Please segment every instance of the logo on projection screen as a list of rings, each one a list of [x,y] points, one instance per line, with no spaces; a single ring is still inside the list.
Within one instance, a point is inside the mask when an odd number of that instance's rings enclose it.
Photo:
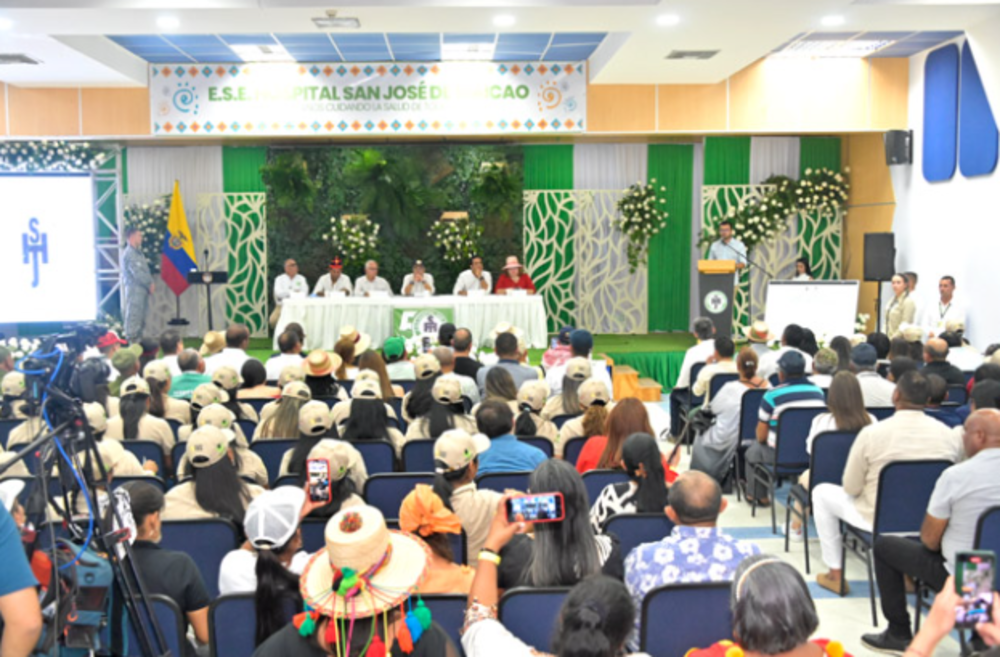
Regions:
[[[31,287],[37,289],[39,282],[39,258],[43,264],[48,264],[48,242],[46,233],[40,233],[38,229],[39,219],[31,218],[28,223],[28,232],[22,234],[23,265],[31,264],[33,277]]]
[[[717,291],[711,291],[705,297],[704,302],[704,306],[711,314],[719,314],[723,312],[727,309],[729,304],[726,296],[723,292]]]

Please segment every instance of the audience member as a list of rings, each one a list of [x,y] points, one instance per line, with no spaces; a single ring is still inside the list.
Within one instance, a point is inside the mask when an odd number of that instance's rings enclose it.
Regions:
[[[394,426],[390,425],[389,418],[396,415],[389,406],[382,401],[380,389],[374,381],[360,379],[355,382],[352,392],[353,400],[339,403],[348,404],[347,411],[343,426],[340,431],[343,440],[352,443],[376,440],[384,440],[392,444],[398,453],[402,453],[402,447],[405,442],[403,434]],[[336,421],[335,414],[331,412],[332,419]]]
[[[289,365],[302,365],[304,358],[302,354],[303,345],[298,333],[287,329],[278,336],[278,345],[280,353],[269,358],[265,366],[267,381],[276,381],[279,377],[282,370]]]
[[[940,338],[930,338],[925,345],[923,355],[925,364],[922,371],[925,375],[935,374],[943,378],[948,385],[965,385],[965,377],[960,369],[948,362],[949,347],[946,341]]]
[[[885,333],[879,332],[868,334],[866,342],[875,348],[877,360],[885,360],[890,358],[890,354],[891,342],[889,338]]]
[[[484,401],[497,401],[507,404],[515,414],[519,411],[517,398],[519,386],[515,382],[509,371],[501,368],[490,368],[485,378]],[[523,382],[522,386],[533,382],[544,383],[538,379]]]
[[[384,359],[379,352],[372,350],[368,350],[361,355],[358,360],[358,373],[356,376],[356,380],[360,378],[362,373],[366,371],[374,372],[377,376],[377,382],[381,390],[381,397],[385,400],[390,400],[394,398],[403,398],[404,394],[404,388],[400,385],[393,384],[388,372]]]
[[[924,410],[925,414],[952,428],[962,425],[963,421],[956,411],[957,407],[943,406],[948,394],[948,385],[945,380],[937,374],[926,374],[926,367],[924,373],[928,380],[929,396],[926,406]]]
[[[469,377],[476,380],[479,369],[483,367],[481,363],[470,356],[473,346],[473,338],[470,330],[466,328],[458,328],[454,336],[453,345],[455,356],[455,373]]]
[[[548,394],[548,386],[543,380],[525,382],[517,393],[517,414],[514,430],[516,436],[547,438],[552,443],[554,451],[558,442],[558,429],[552,421],[544,420],[540,414],[546,403]]]
[[[564,520],[555,522],[535,523],[533,540],[524,535],[515,536],[500,552],[499,577],[499,588],[508,589],[517,586],[543,587],[558,586],[572,586],[589,576],[602,572],[619,580],[623,577],[623,558],[617,538],[603,534],[595,535],[590,526],[588,496],[581,475],[567,462],[552,458],[540,464],[532,473],[529,480],[529,491],[534,492],[557,492],[562,494],[564,501]],[[495,442],[486,455],[496,448]]]
[[[579,390],[581,385],[591,378],[593,369],[585,358],[574,357],[568,361],[564,370],[560,393],[550,398],[541,412],[542,417],[549,420],[562,415],[576,415],[580,413]]]
[[[888,357],[890,361],[900,357],[910,357],[911,351],[909,344],[901,334],[899,336],[892,338],[890,350]],[[918,362],[922,364],[923,360],[922,353]]]
[[[184,350],[183,340],[179,332],[171,329],[164,332],[161,336],[159,342],[159,347],[162,352],[162,356],[159,360],[167,367],[171,377],[179,376],[182,372],[179,366],[178,361],[179,354]]]
[[[350,477],[355,485],[355,490],[342,490],[345,498],[357,490],[362,491],[367,480],[367,470],[359,452],[347,443],[339,440],[338,433],[323,402],[312,401],[304,405],[299,414],[298,440],[293,449],[286,451],[282,459],[279,472],[281,476],[293,474],[300,475],[301,483],[305,483],[306,461],[315,455],[313,450],[322,443],[329,449],[333,449],[333,444],[344,444],[352,449],[343,451],[348,461],[344,475]]]
[[[819,346],[814,332],[808,328],[803,328],[803,339],[800,349],[807,355],[814,358],[819,350]]]
[[[836,336],[830,341],[829,348],[837,355],[837,362],[835,370],[832,374],[842,371],[851,371],[851,354],[853,347],[851,340],[843,336]]]
[[[905,576],[913,577],[937,592],[941,591],[949,574],[954,571],[956,553],[973,549],[978,521],[983,512],[1000,504],[1000,485],[995,477],[1000,462],[1000,411],[988,409],[975,412],[966,423],[963,441],[966,460],[947,469],[939,478],[930,499],[918,542],[905,537],[882,535],[876,538],[874,549],[875,573],[880,595],[882,611],[889,624],[887,629],[881,633],[863,635],[862,644],[879,652],[904,652],[912,638],[906,597]]]
[[[141,346],[136,343],[128,347],[124,347],[118,350],[111,359],[112,369],[117,374],[112,381],[110,377],[108,387],[110,396],[115,397],[119,397],[121,393],[121,382],[125,379],[140,375],[141,370],[139,360],[141,352]]]
[[[121,383],[122,395],[120,403],[120,415],[109,418],[105,439],[120,440],[149,440],[158,443],[165,453],[169,454],[175,443],[173,431],[165,420],[149,414],[150,400],[150,389],[148,383],[140,377],[132,377]]]
[[[420,537],[430,549],[425,577],[415,591],[420,594],[467,594],[471,588],[475,572],[471,567],[456,564],[449,536],[461,534],[462,526],[460,519],[443,501],[428,484],[419,484],[403,499],[399,512],[399,529]]]
[[[494,344],[495,353],[499,359],[495,365],[481,368],[476,374],[476,378],[481,394],[485,395],[486,376],[492,368],[501,368],[506,370],[512,375],[516,389],[526,381],[538,379],[538,372],[533,368],[520,364],[520,352],[517,338],[513,333],[505,332],[498,335]]]
[[[774,335],[770,332],[769,326],[762,320],[755,320],[749,328],[745,326],[741,327],[749,346],[758,357],[758,359],[770,351],[768,343],[775,339]]]
[[[879,376],[875,370],[877,358],[875,347],[868,344],[861,344],[853,348],[851,357],[853,367],[861,387],[865,408],[891,407],[895,385]]]
[[[710,386],[712,378],[717,374],[737,374],[737,367],[734,360],[735,348],[733,341],[727,336],[717,336],[714,341],[714,353],[707,358],[706,363],[700,372],[692,388],[692,392],[694,396],[703,398],[705,405],[711,401]]]
[[[335,370],[339,370],[343,365],[342,357],[323,350],[317,349],[310,352],[303,365],[305,376],[305,382],[310,388],[313,399],[326,399],[337,398],[344,400],[348,399],[346,392],[332,375]],[[345,379],[338,376],[341,381]]]
[[[838,370],[839,364],[839,357],[837,353],[831,349],[824,348],[819,350],[815,355],[813,361],[813,372],[809,378],[810,382],[824,390],[829,389],[832,382],[833,376]]]
[[[607,418],[604,435],[598,435],[589,438],[580,453],[576,463],[576,470],[582,474],[593,469],[620,469],[622,460],[622,448],[627,437],[636,433],[653,434],[645,404],[635,398],[626,398],[614,406],[610,411]],[[666,462],[665,456],[663,465],[667,482],[673,481],[677,477]]]
[[[541,463],[547,460],[545,453],[533,446],[518,440],[514,434],[514,420],[512,411],[507,404],[497,401],[485,401],[480,405],[475,417],[476,424],[479,432],[485,434],[490,440],[490,449],[484,454],[480,455],[478,470],[480,474],[532,471]]]
[[[226,334],[218,331],[208,331],[203,338],[202,343],[198,350],[200,355],[206,359],[222,352],[226,345]]]
[[[262,420],[257,426],[252,440],[275,439],[290,439],[298,436],[298,425],[299,411],[303,405],[312,399],[310,390],[304,382],[291,382],[283,388],[279,399],[274,403],[269,412],[264,412],[268,407],[262,409],[261,414]]]
[[[805,334],[803,328],[796,324],[790,324],[784,329],[779,349],[769,352],[760,358],[758,370],[761,377],[767,380],[778,373],[779,367],[778,363],[784,354],[793,351],[799,353],[805,361],[804,372],[812,372],[812,357],[802,349]]]
[[[820,407],[825,405],[825,397],[821,389],[804,378],[807,365],[806,356],[794,349],[785,352],[778,362],[778,372],[780,385],[764,394],[760,405],[756,435],[757,441],[747,449],[745,459],[748,467],[774,463],[778,422],[781,414],[789,408]],[[766,498],[767,490],[761,481],[754,480],[752,487],[748,482],[746,496],[748,501],[763,506],[770,504],[770,500]]]
[[[205,374],[205,362],[201,355],[194,349],[185,349],[178,357],[178,365],[182,374],[173,377],[170,392],[170,396],[175,399],[189,401],[194,390],[200,385],[211,382],[211,377]]]
[[[918,363],[909,357],[901,356],[892,360],[889,366],[888,377],[888,381],[894,384],[905,374],[910,371],[919,371]]]
[[[551,346],[543,353],[542,360],[543,365],[550,373],[552,368],[563,365],[574,355],[570,343],[570,335],[575,329],[571,326],[563,326],[553,340]]]
[[[460,385],[457,380],[438,377],[434,382],[431,392],[431,401],[430,408],[427,413],[412,420],[408,425],[405,437],[406,441],[422,438],[436,438],[451,429],[461,429],[474,433],[476,429],[476,421],[470,416],[465,414],[464,405],[462,401]],[[411,402],[410,409],[415,406]]]
[[[453,323],[449,322],[445,322],[439,327],[438,334],[438,345],[444,347],[452,348],[455,333],[457,329]]]
[[[433,388],[441,374],[435,373],[432,369],[424,372],[425,376],[417,379],[411,390],[403,396],[401,405],[403,418],[406,422],[411,423],[418,418],[425,416],[431,411],[434,405]],[[461,392],[461,387],[458,383],[459,393]]]
[[[982,363],[984,358],[983,354],[964,339],[964,322],[948,322],[949,328],[958,328],[962,330],[948,330],[940,334],[940,338],[944,340],[949,347],[948,361],[963,372],[971,372]]]
[[[852,447],[844,471],[842,486],[826,483],[816,486],[812,491],[813,514],[821,546],[823,560],[831,570],[816,577],[820,586],[837,593],[850,590],[846,582],[842,582],[841,541],[841,520],[863,530],[871,531],[880,474],[886,464],[896,461],[930,459],[957,460],[961,454],[961,447],[944,425],[926,416],[923,411],[929,396],[929,386],[926,378],[918,372],[909,372],[897,384],[893,400],[896,410],[890,418],[861,430]]]
[[[714,341],[715,329],[711,319],[704,317],[699,317],[693,321],[692,331],[697,343],[686,351],[676,383],[669,396],[671,418],[670,435],[675,438],[679,437],[682,429],[682,423],[691,395],[691,388],[694,382],[690,379],[693,366],[700,363],[705,363],[715,351]]]
[[[475,380],[471,377],[459,374],[455,370],[455,356],[453,350],[447,347],[437,347],[431,352],[433,356],[439,364],[441,374],[456,379],[459,381],[463,397],[467,397],[472,404],[480,403],[480,395],[478,387]]]
[[[647,433],[632,433],[623,443],[621,466],[629,476],[629,481],[606,486],[590,509],[590,521],[595,533],[599,533],[608,519],[615,515],[625,513],[661,513],[667,503],[666,473],[663,456],[653,436]]]
[[[355,399],[370,400],[374,399],[383,400],[383,405],[387,417],[398,422],[398,417],[392,406],[384,401],[386,397],[384,396],[387,379],[383,379],[372,370],[360,370],[351,390],[352,399],[337,402],[331,409],[331,417],[334,424],[339,427],[346,423],[350,414]],[[392,389],[390,388],[388,400],[393,398]],[[366,353],[372,354],[381,359],[376,352],[370,351]]]
[[[238,394],[244,381],[238,370],[228,366],[221,366],[216,369],[212,376],[212,382],[226,393],[227,399],[222,404],[230,409],[237,418],[258,422],[259,418],[257,413],[250,404],[239,401]]]
[[[407,354],[405,341],[400,337],[390,337],[385,340],[382,351],[386,362],[386,369],[391,381],[412,381],[416,379],[414,363],[409,360]]]
[[[152,416],[169,420],[175,420],[183,424],[190,424],[190,404],[186,401],[172,398],[170,394],[173,379],[167,365],[162,361],[152,361],[144,367],[143,376],[150,390],[150,397],[149,412]]]
[[[609,373],[607,362],[604,358],[592,359],[593,343],[593,337],[589,330],[577,329],[570,333],[570,356],[561,363],[550,368],[544,377],[549,386],[552,395],[559,395],[562,391],[563,383],[566,377],[567,365],[570,358],[579,358],[586,360],[591,369],[590,377],[604,382],[610,391],[613,387],[611,377]]]
[[[242,386],[236,393],[237,399],[273,399],[280,395],[281,389],[268,384],[265,366],[258,360],[251,358],[244,365],[240,373],[242,381]]]
[[[949,576],[936,596],[926,619],[921,625],[920,630],[906,649],[905,653],[895,650],[891,652],[913,657],[936,654],[935,649],[942,639],[951,634],[955,627],[958,607],[965,605],[965,600],[957,591],[954,576]],[[994,592],[992,619],[976,625],[969,654],[978,654],[984,657],[998,657],[1000,652],[997,648],[1000,644],[1000,605]],[[976,653],[975,644],[980,637],[992,649]]]
[[[296,467],[297,457],[294,450],[288,451],[285,463],[291,474],[298,474],[298,485],[305,488],[307,480],[305,460],[316,459],[326,460],[330,466],[331,500],[325,504],[317,504],[310,509],[308,515],[314,518],[327,518],[333,516],[342,509],[364,505],[361,495],[368,478],[367,470],[362,456],[356,448],[340,439],[321,438],[309,448],[301,468]],[[305,446],[312,442],[303,427],[303,437],[300,441],[301,445]]]
[[[714,479],[700,472],[688,472],[681,475],[670,488],[665,513],[675,526],[670,535],[659,541],[638,546],[628,556],[625,563],[625,582],[634,603],[641,608],[643,599],[653,589],[670,584],[731,581],[742,559],[760,552],[759,547],[752,543],[736,540],[717,527],[718,518],[727,505],[719,485]],[[640,627],[640,618],[636,617],[634,639],[637,644]]]
[[[329,356],[336,359],[330,375],[338,381],[353,380],[358,371],[354,364],[357,356],[355,341],[348,337],[342,337],[335,343],[333,351]],[[317,357],[316,366],[322,370],[326,369],[326,364],[321,357]],[[308,374],[308,362],[303,365]],[[306,357],[313,356],[314,351]]]
[[[605,434],[609,410],[610,398],[609,392],[603,383],[595,380],[587,380],[579,389],[579,409],[583,411],[583,415],[578,415],[566,421],[559,430],[559,435],[557,447],[557,455],[561,455],[567,442],[574,438],[590,438]]]
[[[234,324],[227,329],[225,335],[225,347],[218,353],[206,358],[206,373],[212,375],[221,367],[228,366],[236,372],[240,372],[244,363],[250,358],[245,351],[249,346],[250,333],[248,328],[242,324]]]
[[[196,420],[196,428],[212,426],[226,432],[231,431],[234,435],[232,446],[234,457],[233,461],[240,477],[254,482],[263,487],[267,486],[269,482],[267,469],[261,457],[255,452],[251,451],[246,437],[239,426],[232,411],[221,404],[211,404],[201,409],[198,413]],[[190,475],[186,453],[177,468],[180,479]],[[191,433],[191,427],[182,427],[178,435],[182,442],[186,441]]]
[[[924,360],[923,346],[923,330],[917,326],[907,326],[902,331],[901,335],[907,343],[909,351],[909,356],[922,365]]]

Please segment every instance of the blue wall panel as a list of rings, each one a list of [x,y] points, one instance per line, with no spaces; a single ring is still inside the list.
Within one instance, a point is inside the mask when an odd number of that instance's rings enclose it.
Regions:
[[[960,130],[959,145],[960,169],[963,176],[968,177],[991,174],[995,169],[998,161],[998,145],[1000,145],[1000,134],[980,77],[970,45],[967,41],[963,46],[961,64],[960,109]]]
[[[923,175],[928,182],[946,181],[952,178],[955,172],[957,159],[959,74],[960,53],[956,45],[952,44],[929,53],[925,65],[923,152]]]

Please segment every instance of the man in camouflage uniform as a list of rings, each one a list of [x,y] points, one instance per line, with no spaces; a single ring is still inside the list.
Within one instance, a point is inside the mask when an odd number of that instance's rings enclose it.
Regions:
[[[141,339],[150,295],[154,292],[154,285],[148,262],[141,249],[143,237],[142,232],[135,228],[128,228],[125,233],[127,245],[122,254],[121,261],[122,287],[124,302],[124,334],[131,343]]]

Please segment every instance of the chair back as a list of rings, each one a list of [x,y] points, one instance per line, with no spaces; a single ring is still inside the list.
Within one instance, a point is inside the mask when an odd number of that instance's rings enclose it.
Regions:
[[[583,474],[583,480],[587,491],[590,505],[593,505],[596,501],[605,487],[612,484],[630,481],[627,474],[623,470],[605,469],[598,469],[589,471]]]
[[[659,541],[669,535],[672,531],[674,524],[663,512],[651,512],[647,513],[621,513],[608,518],[604,526],[604,532],[617,536],[620,541],[622,556],[627,557],[630,552],[641,544]]]
[[[311,554],[325,548],[325,528],[329,518],[319,518],[307,517],[300,523],[303,547],[304,551]]]
[[[408,424],[404,418],[402,412],[402,398],[394,397],[387,401],[397,417],[397,421],[400,431],[405,432],[407,428]]]
[[[813,441],[810,464],[810,490],[814,490],[816,486],[822,483],[841,484],[843,473],[850,450],[857,436],[857,432],[841,431],[829,431],[818,434]]]
[[[885,465],[880,473],[873,526],[875,535],[884,534],[902,534],[915,535],[919,534],[933,490],[940,475],[954,463],[944,460],[914,460],[910,461],[895,461]]]
[[[714,398],[721,388],[728,383],[739,380],[740,376],[738,373],[718,373],[713,375],[709,382],[709,399]]]
[[[351,443],[361,454],[367,471],[369,475],[380,473],[392,473],[395,469],[395,451],[393,445],[385,440],[371,440],[365,441],[361,440]]]
[[[534,446],[544,452],[547,458],[552,458],[554,455],[554,446],[551,440],[540,436],[518,436],[517,439],[521,442]]]
[[[806,448],[806,444],[813,420],[817,415],[827,412],[826,406],[800,408],[786,408],[779,414],[776,436],[776,467],[778,475],[793,474],[804,472],[809,466],[810,458]]]
[[[476,484],[478,489],[492,490],[501,493],[509,489],[524,492],[528,492],[528,482],[532,471],[492,473],[479,475],[476,479]]]
[[[222,559],[232,550],[238,548],[238,537],[240,533],[231,521],[219,518],[178,520],[163,520],[162,525],[162,538],[160,544],[162,548],[188,553],[193,559],[201,573],[211,597],[217,597],[219,593],[219,575]]]
[[[974,547],[978,550],[991,550],[996,554],[1000,554],[1000,505],[988,509],[981,514],[977,523]],[[1000,590],[1000,570],[994,568],[994,590]]]
[[[582,450],[588,439],[587,437],[575,437],[566,441],[563,448],[563,459],[575,466]]]
[[[434,439],[426,438],[409,440],[404,444],[402,452],[403,470],[407,472],[433,472],[435,468],[433,452],[434,443]]]
[[[257,414],[259,419],[263,407],[269,403],[276,401],[276,399],[258,398],[240,400],[244,403],[248,404]]]
[[[467,596],[459,594],[426,594],[420,596],[426,606],[431,612],[433,619],[448,635],[461,652],[461,629],[464,623],[465,613],[467,602]]]
[[[398,518],[402,501],[411,490],[418,484],[424,484],[433,485],[434,473],[427,473],[385,473],[373,475],[367,480],[364,490],[364,498],[368,504],[379,509],[385,518]]]
[[[169,650],[172,655],[185,655],[185,650],[187,621],[175,601],[161,594],[152,594],[147,597],[153,613],[161,631],[165,643],[163,647]],[[143,656],[143,650],[135,626],[127,613],[123,615],[126,620],[128,656]],[[151,648],[158,654],[155,635],[148,616],[140,609],[140,613],[144,615],[140,622],[145,626],[152,643]]]
[[[688,389],[693,388],[693,384],[697,381],[698,377],[701,371],[705,366],[707,364],[703,361],[692,364],[689,375],[689,380],[690,384]]]
[[[237,424],[246,438],[248,442],[251,440],[256,430],[257,422],[249,419],[237,419]]]
[[[964,385],[959,385],[953,384],[948,386],[947,390],[946,403],[953,403],[960,406],[966,404],[968,400],[968,391]]]
[[[250,449],[261,458],[267,472],[269,482],[275,482],[279,476],[281,463],[286,453],[295,447],[298,441],[295,439],[260,439],[250,443]]]
[[[895,412],[895,408],[890,406],[891,407],[870,407],[866,408],[866,411],[880,422],[885,420],[893,416]]]
[[[741,441],[749,441],[756,440],[756,430],[759,420],[759,410],[761,401],[767,389],[756,389],[748,388],[744,393],[741,400],[740,421],[740,432],[739,436]]]
[[[174,437],[175,441],[178,440],[180,427],[183,426],[181,422],[175,419],[170,418],[166,418],[165,420],[171,429]]]
[[[965,380],[965,384],[968,385],[968,383],[974,379],[974,371],[963,371],[963,373]]]
[[[345,380],[338,380],[337,382],[338,386],[344,390],[348,398],[351,398],[353,387],[354,380],[347,379]]]
[[[255,593],[242,593],[222,596],[214,600],[209,607],[209,647],[211,657],[251,657],[256,649],[255,643],[256,625]],[[283,610],[287,622],[291,621],[296,611],[290,601],[286,601]]]
[[[146,440],[125,440],[121,443],[125,450],[131,452],[142,463],[146,461],[152,461],[156,463],[159,476],[166,477],[168,473],[165,470],[165,460],[163,450],[160,444],[154,441]]]
[[[569,592],[569,587],[518,587],[505,592],[499,601],[498,616],[504,627],[522,641],[539,650],[548,651],[551,647],[552,639],[562,605]]]
[[[561,429],[564,424],[568,421],[582,415],[581,413],[576,413],[572,414],[563,414],[555,416],[552,419],[553,424],[555,425],[557,429]]]
[[[677,657],[686,654],[692,647],[708,647],[718,641],[730,639],[732,634],[732,616],[730,604],[731,582],[680,584],[659,587],[647,593],[643,601],[641,612],[640,647],[642,651],[648,653],[653,657]]]
[[[5,420],[0,420],[0,444],[5,450],[7,447],[9,436],[13,429],[22,423],[22,420],[10,419]]]

